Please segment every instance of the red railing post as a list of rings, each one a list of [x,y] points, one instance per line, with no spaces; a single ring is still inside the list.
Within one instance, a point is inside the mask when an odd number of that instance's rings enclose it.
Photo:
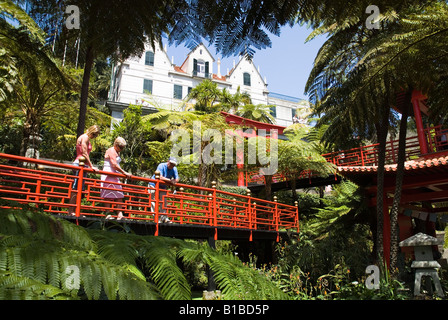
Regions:
[[[365,165],[364,156],[364,148],[362,145],[360,148],[361,158],[361,162],[363,167]]]
[[[183,201],[184,196],[183,194],[184,188],[182,187],[181,186],[179,190],[180,196],[180,224],[183,224],[183,218],[184,212],[183,208],[184,210]]]
[[[208,201],[208,207],[209,219],[208,223],[211,227],[212,226],[214,225],[214,221],[213,204],[213,195],[212,193],[208,193],[207,199]]]
[[[217,240],[217,223],[218,209],[216,195],[216,181],[212,181],[212,187],[213,191],[212,198],[213,221],[214,229],[214,240]]]
[[[251,221],[251,229],[256,230],[257,228],[256,210],[257,204],[254,200],[253,204],[251,216],[252,216]]]
[[[274,196],[274,200],[273,198],[275,204],[274,205],[274,219],[275,231],[277,232],[276,241],[277,242],[279,242],[279,220],[278,203],[277,204],[278,199],[277,196]]]
[[[81,207],[82,191],[84,174],[85,158],[80,156],[79,160],[79,164],[78,179],[77,192],[76,203],[75,216],[78,217],[80,216]]]
[[[155,187],[155,208],[154,217],[156,225],[155,236],[158,236],[159,234],[159,208],[160,202],[159,198],[160,190],[160,172],[156,170],[154,175],[156,180]]]
[[[249,241],[252,241],[252,214],[251,197],[251,193],[250,189],[247,189],[246,191],[246,195],[248,198],[248,205],[246,210],[246,214],[248,219],[248,225],[250,230],[250,234]]]
[[[299,223],[298,208],[298,201],[295,201],[294,203],[296,208],[295,221],[295,225],[297,228],[297,233],[299,233]]]
[[[237,213],[236,202],[236,198],[233,198],[233,225],[236,229],[237,223]]]

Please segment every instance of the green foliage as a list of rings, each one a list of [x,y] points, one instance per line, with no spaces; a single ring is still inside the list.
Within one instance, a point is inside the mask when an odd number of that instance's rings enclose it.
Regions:
[[[350,271],[346,266],[337,265],[334,272],[321,277],[321,282],[327,281],[325,282],[331,291],[329,293],[333,299],[338,300],[404,300],[410,298],[409,294],[405,289],[404,284],[395,279],[392,279],[387,267],[387,266],[380,267],[380,280],[378,289],[370,289],[365,286],[365,277],[361,277],[359,281],[351,281],[349,277]]]
[[[16,299],[191,299],[191,286],[182,270],[176,263],[179,259],[185,264],[198,262],[209,265],[215,274],[218,288],[222,290],[225,299],[282,299],[287,297],[277,287],[256,271],[245,265],[227,249],[214,250],[207,245],[175,239],[104,231],[99,229],[85,229],[66,221],[41,212],[35,208],[26,205],[21,209],[2,209],[0,213],[0,298]],[[79,287],[71,287],[73,273],[68,272],[75,266],[79,271]],[[18,208],[22,205],[12,204]]]
[[[22,210],[3,209],[0,215],[1,222],[0,233],[0,271],[2,272],[0,294],[5,297],[17,297],[29,299],[53,299],[60,298],[77,299],[81,298],[94,299],[106,298],[111,299],[153,299],[159,296],[157,290],[148,283],[138,278],[124,266],[114,264],[103,258],[97,252],[97,245],[85,230],[73,224],[42,213],[29,207]],[[70,274],[66,271],[73,266],[78,267],[80,284],[78,288],[70,287]]]
[[[265,123],[274,124],[276,119],[272,116],[270,108],[273,106],[269,105],[257,104],[258,105],[250,104],[245,104],[241,106],[236,110],[236,115],[240,116],[244,118],[253,120]]]
[[[224,299],[237,300],[283,300],[288,299],[288,296],[276,286],[265,276],[257,270],[249,266],[242,263],[234,254],[230,253],[218,255],[212,249],[205,247],[203,253],[203,257],[214,273],[214,277],[219,289],[223,292]],[[189,256],[191,259],[191,252]]]

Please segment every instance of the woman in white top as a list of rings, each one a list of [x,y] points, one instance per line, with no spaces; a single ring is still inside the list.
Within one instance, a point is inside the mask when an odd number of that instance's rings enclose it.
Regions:
[[[107,150],[105,154],[103,171],[106,171],[116,173],[121,173],[125,175],[128,179],[132,176],[120,167],[121,157],[120,159],[119,153],[124,149],[126,145],[126,141],[122,137],[118,137],[114,142],[114,146]],[[124,195],[122,191],[122,187],[120,183],[119,177],[114,175],[102,175],[101,178],[102,181],[101,186],[101,197],[109,201],[123,202]],[[118,211],[117,220],[121,220],[123,217],[122,211]],[[112,215],[108,215],[105,219],[112,219]],[[105,206],[109,207],[111,203],[106,203]],[[119,208],[123,209],[123,206],[119,206]]]

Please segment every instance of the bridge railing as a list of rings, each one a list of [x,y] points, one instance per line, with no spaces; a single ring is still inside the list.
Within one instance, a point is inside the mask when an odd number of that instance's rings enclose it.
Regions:
[[[338,166],[378,166],[379,143],[365,146],[363,146],[356,148],[324,154],[322,155],[330,162]],[[420,149],[418,137],[416,136],[406,138],[406,160],[410,160],[414,158],[418,158],[420,155]],[[385,160],[386,164],[392,164],[397,163],[399,144],[399,140],[392,140],[386,142],[386,158]]]
[[[254,170],[256,171],[250,171],[246,172],[246,176],[245,181],[246,186],[250,184],[266,184],[265,177],[264,175],[260,174],[259,170]],[[291,176],[290,172],[276,172],[272,177],[272,182],[275,183],[279,182],[288,181],[290,176]],[[299,175],[295,175],[297,180],[298,179],[304,179],[313,177],[314,174],[313,174],[312,170],[303,170]]]
[[[265,230],[277,232],[285,230],[299,231],[298,207],[252,197],[249,192],[245,195],[235,194],[219,190],[214,186],[210,188],[181,184],[177,184],[175,188],[162,189],[164,184],[156,175],[156,179],[133,176],[127,182],[122,174],[100,171],[96,174],[90,168],[0,153],[0,198],[39,205],[44,211],[55,214],[103,218],[107,215],[116,215],[121,211],[126,219],[130,220],[151,222],[156,224],[155,235],[158,235],[159,219],[162,215],[167,216],[173,223],[209,226],[215,228],[215,239],[219,227],[251,230]],[[103,186],[100,178],[100,174],[121,177],[120,182],[116,184],[121,186],[124,194],[123,203],[100,197],[102,189],[114,189]],[[154,187],[148,186],[149,181],[153,183]]]

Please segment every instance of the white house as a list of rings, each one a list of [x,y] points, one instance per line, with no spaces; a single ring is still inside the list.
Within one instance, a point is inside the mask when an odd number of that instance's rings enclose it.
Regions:
[[[276,105],[271,109],[277,125],[286,126],[292,124],[292,118],[297,108],[303,108],[304,101],[297,98],[276,94],[269,93],[266,81],[262,76],[251,60],[242,58],[235,64],[231,70],[223,74],[220,59],[216,60],[204,45],[199,45],[189,53],[181,66],[175,65],[168,57],[166,49],[156,45],[154,49],[149,43],[141,57],[132,57],[112,69],[111,86],[108,105],[112,113],[113,121],[120,121],[123,117],[123,110],[130,104],[141,104],[143,113],[157,112],[157,108],[176,110],[182,110],[186,105],[184,100],[190,90],[205,79],[209,79],[216,83],[221,90],[225,88],[231,93],[235,93],[239,86],[241,92],[249,93],[253,104],[267,104]]]

